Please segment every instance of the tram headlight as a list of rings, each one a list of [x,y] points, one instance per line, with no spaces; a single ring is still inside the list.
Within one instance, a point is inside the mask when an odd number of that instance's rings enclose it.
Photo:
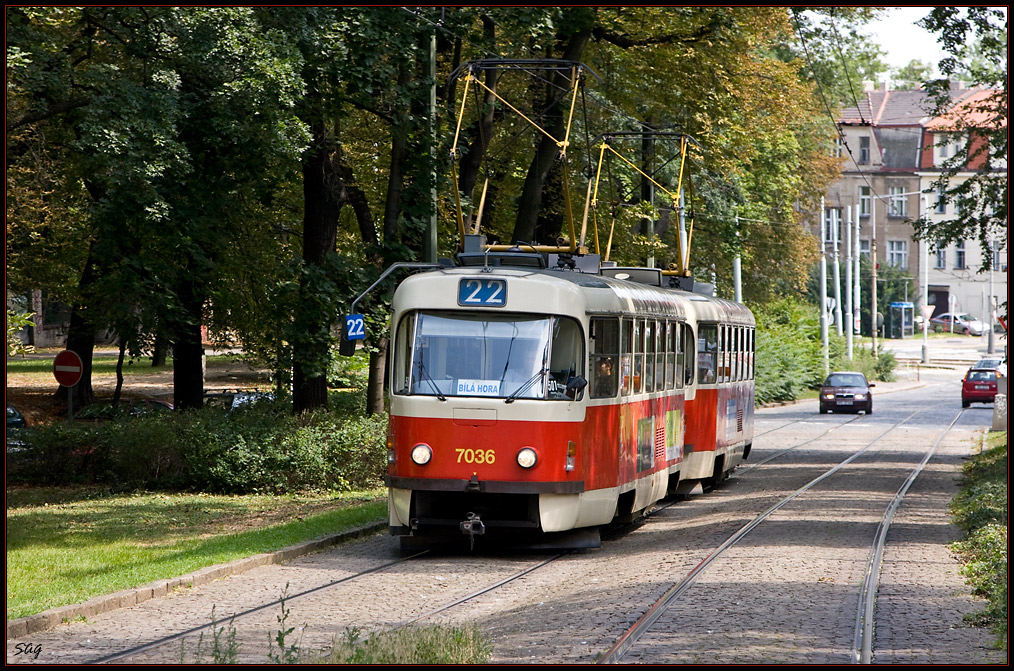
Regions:
[[[538,456],[535,450],[530,447],[523,447],[518,453],[516,458],[518,465],[525,469],[529,469],[535,466],[538,460]]]
[[[421,466],[427,464],[432,458],[432,449],[426,443],[419,443],[412,448],[411,453],[411,460],[416,464]]]

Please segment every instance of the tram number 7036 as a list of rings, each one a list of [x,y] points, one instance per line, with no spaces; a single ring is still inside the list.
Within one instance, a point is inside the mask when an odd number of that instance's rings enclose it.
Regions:
[[[458,304],[464,306],[505,307],[507,290],[506,281],[502,279],[489,279],[468,278],[460,280],[458,291]]]
[[[495,452],[493,449],[485,450],[477,450],[462,448],[457,448],[457,463],[492,464],[495,462]]]

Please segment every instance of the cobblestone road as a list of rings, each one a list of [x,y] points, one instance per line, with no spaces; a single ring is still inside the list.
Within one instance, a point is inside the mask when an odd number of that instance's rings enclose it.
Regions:
[[[758,411],[756,443],[749,464],[842,424],[803,456],[741,471],[722,488],[664,509],[638,527],[596,549],[577,551],[555,563],[426,621],[477,624],[494,639],[493,663],[594,663],[654,600],[706,558],[722,542],[826,462],[867,440],[896,419],[942,397],[959,410],[954,371],[922,371],[920,380],[878,386],[877,415],[846,424],[848,417],[816,415],[816,401]],[[846,663],[861,573],[884,503],[898,488],[885,477],[889,471],[909,468],[918,449],[936,435],[933,428],[916,426],[899,433],[848,476],[778,514],[767,531],[725,555],[622,661],[637,663]],[[970,596],[947,545],[959,535],[948,522],[947,503],[957,490],[956,477],[963,459],[971,453],[978,429],[989,425],[989,408],[966,410],[897,513],[885,555],[876,618],[875,663],[930,664],[1003,663],[988,632],[963,625],[963,616],[982,607]],[[295,593],[398,558],[396,539],[378,534],[276,565],[261,566],[142,603],[7,640],[7,663],[80,664],[159,636],[209,623],[213,610],[218,621],[287,593]],[[502,556],[426,557],[292,603],[288,621],[306,649],[320,649],[352,625],[367,631],[404,621],[540,561],[546,556]],[[269,640],[279,628],[277,604],[238,624],[243,663],[267,663]],[[127,661],[134,663],[180,663],[180,643]]]

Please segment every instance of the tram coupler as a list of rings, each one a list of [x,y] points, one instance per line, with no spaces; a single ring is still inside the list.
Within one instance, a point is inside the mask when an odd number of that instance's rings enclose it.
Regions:
[[[483,535],[485,532],[485,527],[479,516],[473,513],[469,512],[466,517],[466,520],[459,523],[459,528],[463,534],[470,536]]]

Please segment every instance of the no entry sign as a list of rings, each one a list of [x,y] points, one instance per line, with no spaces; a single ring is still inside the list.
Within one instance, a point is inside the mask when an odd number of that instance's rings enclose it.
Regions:
[[[55,357],[53,371],[56,379],[61,386],[72,387],[78,383],[82,376],[83,366],[81,359],[77,353],[70,350],[63,350]]]

